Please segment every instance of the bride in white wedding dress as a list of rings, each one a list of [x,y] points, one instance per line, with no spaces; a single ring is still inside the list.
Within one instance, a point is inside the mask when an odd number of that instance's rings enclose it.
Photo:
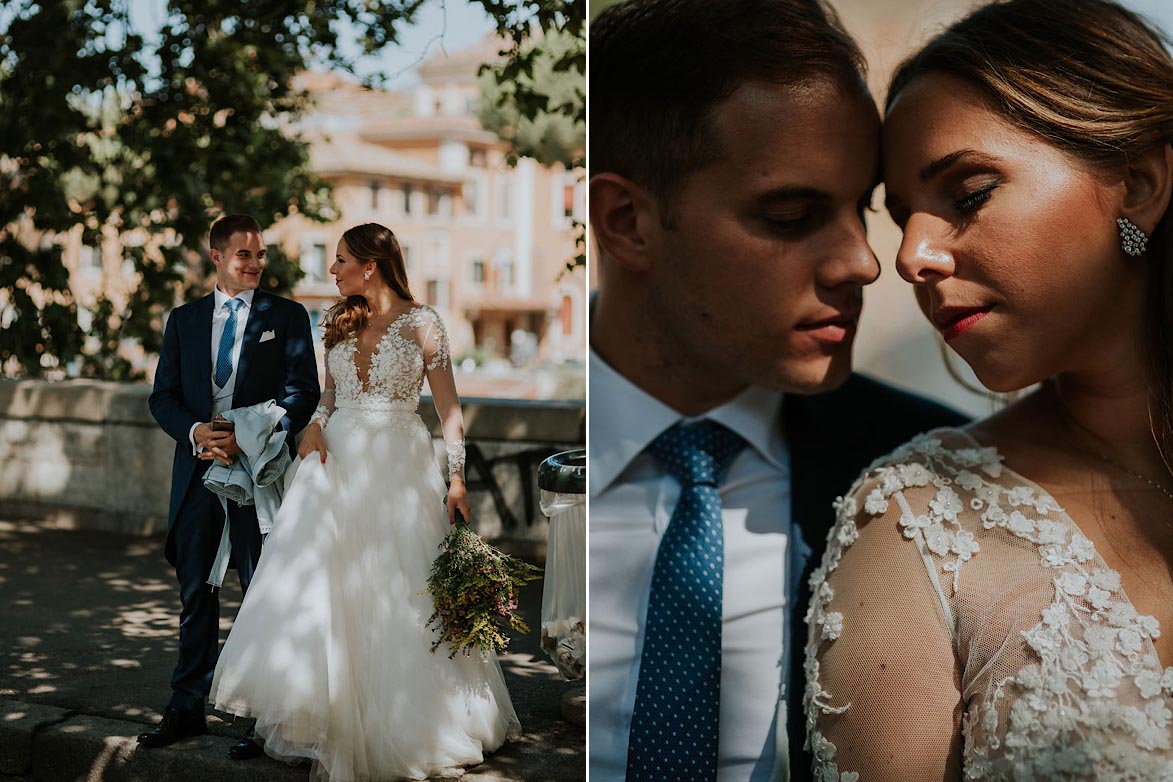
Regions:
[[[303,437],[296,469],[250,588],[218,662],[209,700],[221,711],[256,718],[256,733],[268,754],[282,760],[312,759],[314,778],[339,782],[427,778],[456,767],[480,763],[484,756],[520,731],[497,658],[429,652],[434,634],[424,626],[432,610],[431,598],[420,594],[457,508],[468,518],[469,506],[463,479],[463,425],[444,325],[434,310],[411,299],[398,240],[383,226],[367,223],[344,233],[331,271],[345,300],[332,309],[327,320],[326,386],[321,403]],[[430,432],[416,412],[425,376],[442,423],[452,486],[447,489],[437,467]]]
[[[883,150],[887,206],[904,235],[895,265],[942,336],[991,391],[1010,392],[1041,384],[996,414],[962,429],[931,430],[873,464],[841,501],[821,567],[812,574],[804,704],[815,779],[820,782],[1067,781],[1173,781],[1173,416],[1173,59],[1157,35],[1121,6],[1101,0],[1007,0],[982,7],[932,40],[898,70],[889,91]]]

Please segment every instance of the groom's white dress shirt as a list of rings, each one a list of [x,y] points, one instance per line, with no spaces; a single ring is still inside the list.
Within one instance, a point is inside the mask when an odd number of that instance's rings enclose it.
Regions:
[[[696,419],[687,419],[633,385],[590,351],[590,413],[588,458],[590,615],[589,656],[590,679],[589,764],[591,782],[621,782],[625,777],[629,733],[635,701],[650,586],[657,549],[679,497],[680,487],[645,450],[657,436],[677,422],[705,418],[724,424],[749,444],[732,462],[721,488],[724,552],[722,652],[718,778],[720,782],[768,781],[776,767],[784,775],[787,767],[785,730],[776,731],[775,719],[782,689],[787,540],[791,513],[788,459],[781,423],[781,394],[754,387]]]
[[[214,290],[214,304],[211,334],[211,364],[213,397],[212,401],[213,417],[218,416],[231,409],[236,382],[236,374],[242,347],[246,324],[252,307],[255,290],[245,290],[233,297],[228,296],[217,287]],[[245,302],[237,311],[237,320],[231,357],[232,371],[230,376],[223,387],[217,386],[214,379],[220,343],[229,315],[229,308],[225,306],[231,297]],[[194,432],[198,422],[188,432],[194,456],[204,450],[195,443]]]

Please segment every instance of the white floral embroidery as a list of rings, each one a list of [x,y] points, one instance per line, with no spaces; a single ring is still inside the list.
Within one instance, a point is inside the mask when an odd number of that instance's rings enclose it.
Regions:
[[[429,307],[418,305],[401,315],[391,324],[368,356],[361,355],[357,346],[357,337],[353,334],[330,350],[326,360],[336,385],[336,408],[356,408],[374,411],[405,410],[413,411],[418,407],[425,368],[425,355],[415,336],[418,331],[432,328],[436,331],[428,341],[436,347],[429,359],[427,369],[447,365],[449,349],[445,330],[439,316]],[[360,364],[367,367],[366,378],[360,376]]]
[[[448,459],[449,477],[458,476],[463,476],[463,473],[466,460],[466,453],[465,442],[462,440],[457,440],[446,444],[446,450]]]
[[[829,693],[820,679],[820,654],[852,630],[849,606],[837,607],[829,578],[869,517],[889,516],[903,537],[918,546],[936,585],[939,574],[952,574],[952,594],[942,582],[940,599],[949,605],[958,659],[968,666],[961,676],[967,687],[962,725],[964,776],[972,780],[1173,780],[1173,667],[1162,670],[1151,641],[1161,633],[1155,617],[1139,615],[1123,591],[1119,574],[1106,566],[1094,547],[1048,493],[1004,468],[997,450],[978,446],[962,431],[942,429],[920,436],[873,464],[837,506],[838,518],[819,568],[812,574],[804,702],[807,716],[808,746],[815,758],[815,779],[841,782],[857,772],[840,768],[835,746],[819,731],[823,718],[850,710],[850,693]],[[1022,556],[1025,545],[1037,551],[1036,574],[1013,571],[1021,579],[1039,578],[1037,614],[1019,606],[1004,640],[985,639],[993,655],[1013,654],[1022,661],[1008,673],[989,657],[973,658],[972,634],[990,630],[991,611],[1008,610],[1006,602],[988,605],[962,588],[960,577],[970,561],[987,555]],[[1023,599],[1012,582],[1003,589],[976,591],[992,601]]]
[[[450,366],[450,350],[444,323],[433,309],[424,305],[417,305],[393,320],[368,356],[360,355],[355,333],[330,349],[325,360],[335,383],[332,412],[328,407],[324,418],[315,413],[314,420],[321,418],[323,425],[330,415],[343,411],[391,424],[406,432],[427,432],[427,428],[415,413],[419,405],[425,372],[438,368],[445,369]],[[465,461],[465,443],[461,440],[447,444],[450,475],[462,472]],[[360,373],[360,364],[367,367],[365,379]]]

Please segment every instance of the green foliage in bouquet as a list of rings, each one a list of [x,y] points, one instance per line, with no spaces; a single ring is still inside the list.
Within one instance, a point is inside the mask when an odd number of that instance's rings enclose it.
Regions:
[[[451,645],[450,659],[463,650],[467,656],[475,647],[485,654],[505,649],[509,640],[503,631],[506,626],[522,634],[530,630],[517,611],[519,590],[523,585],[540,577],[542,570],[515,557],[505,554],[486,543],[465,524],[459,523],[440,545],[441,552],[434,562],[424,592],[433,598],[434,610],[426,625],[435,628],[440,637],[430,647],[433,654],[445,641]]]

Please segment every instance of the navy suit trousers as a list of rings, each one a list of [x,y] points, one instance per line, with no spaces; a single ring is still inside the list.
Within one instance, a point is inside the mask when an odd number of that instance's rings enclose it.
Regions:
[[[219,591],[206,583],[220,542],[225,521],[220,498],[203,486],[201,477],[206,468],[199,470],[175,519],[176,569],[182,603],[178,661],[171,680],[172,694],[169,705],[176,708],[201,710],[210,690],[219,650]],[[262,540],[254,506],[238,506],[229,500],[228,511],[232,549],[232,566],[236,569],[242,590],[246,592],[260,557]]]

